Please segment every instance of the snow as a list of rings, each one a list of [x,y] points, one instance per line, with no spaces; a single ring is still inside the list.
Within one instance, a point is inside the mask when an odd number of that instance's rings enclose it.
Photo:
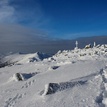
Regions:
[[[13,64],[11,66],[7,66],[0,68],[0,107],[54,107],[106,107],[107,105],[107,45],[102,45],[96,46],[96,44],[93,48],[85,49],[79,49],[60,51],[54,55],[50,57],[48,55],[40,53],[24,54],[12,54],[7,56],[2,59],[3,63],[6,62]],[[21,76],[22,80],[20,82],[17,77],[17,73]]]

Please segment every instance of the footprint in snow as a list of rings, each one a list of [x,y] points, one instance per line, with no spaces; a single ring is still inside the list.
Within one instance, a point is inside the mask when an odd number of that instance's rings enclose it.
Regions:
[[[99,96],[96,97],[96,104],[97,102],[100,107],[104,107],[107,106],[107,70],[105,69],[104,71],[103,68],[100,72],[100,74],[102,78],[101,89],[101,94],[100,92]]]
[[[16,94],[13,98],[9,98],[6,102],[5,100],[5,106],[3,107],[15,107],[16,102],[22,98],[23,98],[25,94]]]
[[[21,87],[23,88],[27,88],[33,84],[36,80],[32,80],[32,81],[27,82],[24,84],[25,85]]]

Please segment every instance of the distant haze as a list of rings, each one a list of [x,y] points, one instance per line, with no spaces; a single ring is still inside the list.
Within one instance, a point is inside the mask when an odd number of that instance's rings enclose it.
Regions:
[[[28,53],[37,52],[37,51],[47,53],[53,54],[57,52],[59,50],[73,49],[75,46],[75,41],[77,40],[79,43],[79,47],[82,48],[87,44],[91,43],[93,45],[94,40],[96,43],[97,44],[106,44],[107,42],[107,36],[100,36],[88,37],[80,38],[73,40],[65,40],[59,39],[61,40],[55,40],[51,38],[49,38],[47,34],[44,32],[36,30],[31,30],[27,28],[21,27],[23,26],[14,25],[10,26],[4,25],[5,26],[0,26],[0,53],[18,52]]]

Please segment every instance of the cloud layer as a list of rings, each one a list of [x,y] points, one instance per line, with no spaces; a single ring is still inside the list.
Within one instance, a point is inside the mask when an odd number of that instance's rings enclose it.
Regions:
[[[46,39],[47,36],[45,32],[38,30],[34,30],[18,25],[1,25],[0,28],[0,44],[1,42],[6,43],[10,43],[17,42],[22,43],[20,42],[25,43],[33,42],[32,43],[34,42],[39,43],[40,43],[40,39],[42,42],[47,40]]]
[[[38,30],[34,30],[24,27],[23,27],[19,25],[4,25],[0,26],[0,53],[16,52],[33,52],[45,50],[47,48],[43,48],[45,47],[43,46],[47,44],[49,40],[48,41],[47,34],[45,32]]]

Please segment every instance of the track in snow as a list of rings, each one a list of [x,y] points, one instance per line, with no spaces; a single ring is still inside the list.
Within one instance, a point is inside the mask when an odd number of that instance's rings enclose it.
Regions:
[[[100,88],[101,88],[101,92],[100,93],[98,97],[97,95],[96,101],[100,107],[104,107],[107,106],[107,69],[102,70],[104,69],[102,69],[100,72],[100,74],[102,78],[102,82]]]

